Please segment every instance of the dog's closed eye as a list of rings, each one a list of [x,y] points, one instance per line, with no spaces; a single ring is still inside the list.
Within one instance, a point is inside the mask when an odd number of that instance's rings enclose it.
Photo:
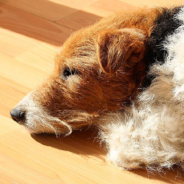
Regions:
[[[67,68],[64,69],[63,74],[64,78],[67,78],[72,75],[79,74],[79,71],[78,70],[67,67]]]

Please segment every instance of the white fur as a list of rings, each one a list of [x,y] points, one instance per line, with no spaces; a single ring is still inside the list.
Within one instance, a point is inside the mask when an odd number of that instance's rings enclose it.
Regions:
[[[71,126],[69,125],[65,122],[60,120],[59,118],[55,117],[49,115],[46,110],[44,110],[42,106],[35,100],[33,100],[34,96],[34,92],[31,92],[21,100],[16,107],[16,108],[20,108],[22,110],[26,112],[25,120],[20,124],[23,124],[26,129],[31,133],[54,133],[57,135],[64,133],[65,128],[66,129],[67,135],[71,134],[72,130]],[[55,124],[60,124],[60,126],[65,127],[61,133],[60,130],[56,128]]]
[[[149,88],[144,91],[139,97],[137,103],[139,106],[133,106],[125,111],[107,115],[101,119],[100,135],[102,140],[106,143],[109,159],[116,165],[129,169],[142,167],[146,167],[148,169],[156,169],[158,170],[163,167],[171,168],[173,164],[183,164],[184,158],[184,26],[180,26],[173,34],[169,36],[163,46],[168,51],[168,55],[165,59],[165,64],[161,65],[158,61],[150,70],[150,74],[154,74],[156,77]],[[175,19],[179,19],[184,22],[184,7],[182,9]]]

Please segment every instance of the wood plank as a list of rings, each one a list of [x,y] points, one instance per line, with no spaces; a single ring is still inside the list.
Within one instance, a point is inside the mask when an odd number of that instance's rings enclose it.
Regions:
[[[91,133],[88,131],[82,133],[80,132],[76,132],[71,136],[58,139],[50,135],[31,136],[26,132],[21,129],[18,129],[12,133],[7,133],[1,136],[0,143],[0,178],[2,175],[11,180],[19,183],[38,183],[42,181],[52,183],[85,183],[100,184],[102,183],[113,184],[119,183],[134,184],[138,181],[147,184],[154,184],[156,181],[158,184],[171,182],[180,183],[182,179],[175,179],[175,175],[170,172],[165,176],[158,178],[158,174],[149,177],[153,179],[148,178],[147,172],[141,171],[134,173],[127,171],[123,171],[104,161],[104,153],[95,147],[95,143],[89,139]],[[0,117],[1,120],[0,125],[4,123]],[[8,123],[14,123],[9,121]]]
[[[0,76],[0,94],[1,98],[0,103],[0,114],[6,117],[10,117],[10,110],[26,95],[30,90],[31,89],[27,88],[21,84],[19,84],[16,82],[6,78],[7,77]]]
[[[132,2],[130,5],[129,2],[130,1],[123,2],[120,0],[107,0],[109,1],[104,0],[100,0],[92,4],[92,6],[102,9],[103,9],[107,11],[115,13],[116,12],[125,11],[129,10],[127,11],[132,11],[136,9],[137,9],[136,5],[137,7],[136,2],[133,6]]]
[[[16,57],[15,56],[15,60],[19,61],[22,63],[27,64],[27,65],[35,68],[47,73],[51,72],[52,69],[54,65],[54,60],[56,53],[60,50],[59,48],[52,45],[47,44],[43,43],[42,43],[32,49],[28,50],[28,51],[23,53]]]
[[[139,7],[157,7],[161,6],[166,7],[170,7],[174,6],[183,5],[184,3],[182,0],[173,0],[175,1],[171,0],[170,1],[166,0],[150,0],[152,1],[143,0],[139,1],[135,0],[120,0],[120,1],[131,4],[132,5]]]
[[[0,19],[0,38],[1,42],[0,47],[0,53],[2,53],[9,56],[14,57],[20,54],[25,52],[27,50],[32,48],[38,44],[38,41],[31,38],[27,38],[27,37],[18,33],[13,32],[8,30],[1,27],[1,17]]]
[[[136,9],[136,7],[127,3],[122,2],[118,0],[107,0],[109,1],[104,0],[100,0],[92,4],[86,8],[82,10],[78,11],[75,12],[57,21],[58,24],[64,25],[71,28],[76,29],[80,29],[80,28],[88,26],[97,22],[102,17],[108,16],[109,15],[113,13],[111,12],[117,12],[121,11],[134,10]],[[97,14],[95,13],[100,12]]]
[[[14,1],[10,0],[0,0],[0,2],[19,8],[49,20],[54,21],[58,20],[64,17],[73,13],[77,10],[81,9],[87,6],[96,1],[96,0],[72,0],[68,1],[64,0],[30,0],[32,1],[18,0]]]
[[[38,81],[42,81],[46,76],[47,73],[44,72],[36,68],[29,66],[28,65],[17,61],[9,57],[2,54],[0,54],[0,77],[4,77],[9,80],[25,87],[25,88],[32,89],[38,84]],[[40,67],[42,67],[41,65]]]
[[[34,15],[28,13],[24,11],[10,6],[4,5],[0,6],[0,10],[1,14],[0,19],[0,38],[1,42],[0,47],[0,52],[10,56],[15,57],[36,46],[40,43],[42,42],[51,43],[49,44],[60,46],[69,36],[73,31],[73,30],[57,24],[45,20]]]
[[[0,137],[7,134],[7,135],[11,134],[17,130],[19,130],[17,129],[21,130],[21,127],[17,124],[13,122],[12,123],[12,119],[11,121],[10,118],[5,117],[0,114],[0,121],[1,119],[0,123],[1,127],[0,132]]]
[[[93,6],[93,4],[89,6],[84,9],[83,11],[85,11],[89,13],[93,14],[100,17],[106,17],[112,14],[114,12],[110,12],[101,8],[99,8],[95,6]]]
[[[72,14],[57,21],[58,24],[64,25],[70,28],[75,29],[80,29],[84,27],[88,26],[95,23],[99,20],[101,19],[101,17],[81,10],[82,11],[78,11]]]

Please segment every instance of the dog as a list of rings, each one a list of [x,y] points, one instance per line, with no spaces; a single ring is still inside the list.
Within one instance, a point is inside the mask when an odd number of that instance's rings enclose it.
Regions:
[[[183,73],[184,69],[183,54],[182,49],[184,45],[184,7],[175,7],[173,8],[162,8],[142,9],[132,13],[119,13],[103,19],[95,24],[80,30],[70,36],[55,59],[55,66],[53,71],[48,77],[44,83],[31,92],[22,100],[18,104],[10,113],[12,118],[17,122],[29,130],[31,134],[46,133],[64,134],[67,135],[71,134],[73,130],[77,130],[93,124],[97,126],[100,131],[99,136],[102,141],[105,142],[109,158],[117,166],[129,169],[140,168],[154,169],[158,170],[164,167],[170,168],[175,164],[181,164],[184,159],[184,115],[183,111],[184,101],[184,77]]]

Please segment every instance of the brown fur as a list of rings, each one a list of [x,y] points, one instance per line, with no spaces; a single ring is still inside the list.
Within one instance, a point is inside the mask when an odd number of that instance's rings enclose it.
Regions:
[[[34,100],[38,101],[47,112],[51,115],[58,118],[72,126],[72,129],[78,129],[93,122],[94,119],[105,112],[121,109],[128,106],[138,93],[138,89],[145,77],[145,60],[147,51],[146,50],[147,41],[150,35],[155,19],[162,10],[160,9],[153,9],[149,10],[142,10],[138,11],[133,14],[123,13],[116,14],[110,17],[102,19],[101,21],[87,28],[80,30],[71,36],[64,44],[61,52],[56,57],[55,67],[54,71],[49,77],[45,83],[34,92]],[[66,78],[63,75],[65,68],[74,69],[79,72]],[[66,128],[59,126],[59,129],[65,132]]]

